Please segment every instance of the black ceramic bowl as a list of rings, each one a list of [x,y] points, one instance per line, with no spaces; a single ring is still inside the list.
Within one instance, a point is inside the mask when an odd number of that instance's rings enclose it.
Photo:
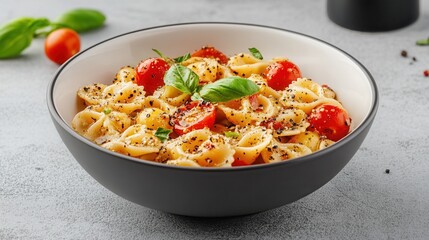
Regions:
[[[416,21],[419,16],[419,0],[327,0],[327,10],[328,16],[331,20],[339,25],[349,29],[361,31],[376,32],[393,30],[404,27]]]
[[[220,216],[233,216],[254,213],[282,206],[297,200],[313,192],[331,180],[351,159],[365,138],[376,114],[378,95],[375,82],[368,71],[355,59],[341,50],[321,40],[298,33],[276,28],[244,24],[216,23],[190,23],[164,26],[144,29],[124,34],[104,41],[81,52],[60,67],[49,86],[47,94],[48,107],[56,128],[66,146],[84,169],[101,184],[119,196],[146,207],[180,215],[209,217]],[[327,84],[337,91],[338,96],[353,119],[352,132],[343,139],[330,147],[312,154],[288,161],[278,163],[232,168],[194,168],[170,166],[148,161],[139,160],[107,150],[89,141],[75,132],[70,125],[73,116],[77,113],[76,92],[81,86],[97,82],[111,83],[112,77],[122,66],[136,64],[141,60],[153,55],[152,48],[158,49],[168,56],[179,56],[205,45],[212,45],[229,55],[245,51],[250,47],[257,47],[267,59],[277,56],[285,56],[293,60],[300,67],[303,74],[317,82]]]

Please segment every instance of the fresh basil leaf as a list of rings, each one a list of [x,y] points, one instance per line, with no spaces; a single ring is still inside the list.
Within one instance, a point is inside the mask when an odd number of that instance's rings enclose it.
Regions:
[[[60,16],[54,24],[55,28],[66,27],[70,28],[78,32],[82,32],[98,28],[104,25],[106,18],[104,14],[97,10],[92,9],[78,8],[80,9],[75,9],[67,12]]]
[[[190,55],[192,54],[188,53],[184,55],[176,58],[174,58],[174,60],[176,63],[180,63],[187,60],[192,56]]]
[[[0,28],[0,59],[7,58],[12,58],[17,56],[25,49],[30,46],[33,39],[33,36],[37,30],[49,26],[50,22],[47,18],[31,18],[25,17],[23,18],[19,18],[12,21]]]
[[[241,135],[239,133],[231,131],[226,131],[228,132],[224,132],[224,134],[226,137],[233,138],[237,138]]]
[[[169,139],[169,134],[173,131],[169,129],[159,128],[158,128],[155,133],[154,135],[159,139],[160,139],[161,142],[164,142]]]
[[[226,102],[232,100],[237,99],[257,93],[259,91],[259,87],[252,81],[244,78],[236,77],[227,77],[229,78],[224,78],[209,84],[203,86],[199,93],[202,98],[206,101],[213,102],[213,103],[218,102]]]
[[[172,86],[183,92],[191,95],[197,91],[198,90],[199,78],[197,74],[190,69],[186,67],[179,64],[175,64],[170,67],[170,68],[166,73],[164,76],[164,81],[165,85]]]
[[[257,48],[249,48],[250,53],[256,58],[262,60],[263,58],[262,54],[260,52]]]
[[[156,49],[152,49],[154,52],[158,54],[161,58],[166,59],[168,58],[160,51]]]
[[[203,101],[204,100],[200,95],[198,92],[196,92],[191,96],[191,100],[194,101]]]

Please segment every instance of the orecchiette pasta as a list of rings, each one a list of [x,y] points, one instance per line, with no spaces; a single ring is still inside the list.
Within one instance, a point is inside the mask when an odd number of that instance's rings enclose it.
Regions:
[[[181,80],[175,84],[167,81],[150,95],[145,90],[145,85],[138,85],[136,79],[141,78],[138,68],[128,66],[120,68],[116,73],[112,84],[108,85],[97,83],[81,87],[76,93],[82,104],[82,110],[75,115],[71,124],[76,132],[97,144],[112,151],[139,159],[183,167],[225,167],[280,162],[306,155],[323,149],[335,143],[329,137],[336,130],[332,125],[319,126],[320,118],[318,108],[323,105],[334,105],[346,117],[346,111],[338,99],[335,91],[326,85],[321,85],[300,75],[284,89],[278,89],[279,84],[274,87],[266,72],[272,64],[290,60],[283,58],[274,58],[267,61],[256,55],[241,53],[231,56],[228,61],[219,61],[227,57],[217,50],[204,55],[192,56],[180,62],[176,59],[164,59],[168,64],[181,66],[180,71],[175,76]],[[223,92],[215,92],[212,102],[205,101],[198,91],[206,86],[217,87],[212,83],[219,83],[226,79],[230,85],[220,85]],[[236,78],[245,79],[258,88],[252,92],[231,84]],[[342,122],[338,121],[349,129],[350,119]],[[156,74],[166,77],[166,73],[155,70]],[[233,94],[242,94],[238,97],[230,98]],[[193,91],[183,91],[184,87]]]

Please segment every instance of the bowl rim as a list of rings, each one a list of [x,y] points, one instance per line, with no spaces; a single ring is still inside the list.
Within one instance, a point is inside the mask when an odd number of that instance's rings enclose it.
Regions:
[[[47,88],[47,103],[49,112],[54,121],[73,137],[82,142],[100,151],[119,158],[119,160],[132,161],[139,164],[148,165],[152,167],[166,168],[174,170],[185,171],[219,172],[242,171],[252,171],[263,168],[270,168],[285,165],[290,165],[301,164],[324,155],[337,149],[346,144],[372,124],[372,121],[375,117],[378,108],[379,100],[379,94],[377,85],[373,77],[366,67],[355,58],[343,50],[321,39],[302,33],[278,27],[251,23],[231,22],[206,22],[188,22],[159,25],[135,30],[123,33],[106,39],[92,45],[76,54],[60,66],[55,73]],[[102,147],[85,138],[77,133],[72,128],[60,115],[55,106],[53,94],[56,83],[59,76],[66,67],[69,64],[81,55],[95,47],[110,41],[114,39],[140,32],[156,29],[168,28],[182,26],[196,26],[198,25],[208,25],[243,26],[247,27],[268,29],[286,32],[305,37],[314,40],[338,51],[348,58],[360,68],[368,80],[372,93],[372,100],[370,110],[360,124],[344,138],[329,147],[304,156],[295,158],[290,160],[271,163],[245,166],[227,167],[202,167],[200,168],[169,165],[148,160],[144,160],[117,153]]]

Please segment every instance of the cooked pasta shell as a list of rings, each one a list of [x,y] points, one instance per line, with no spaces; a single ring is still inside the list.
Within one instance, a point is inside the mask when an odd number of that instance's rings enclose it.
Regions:
[[[232,72],[238,76],[246,78],[250,77],[253,74],[262,74],[265,70],[269,64],[269,62],[264,61],[257,58],[249,54],[245,53],[240,53],[230,58],[228,62],[228,66],[231,68]]]
[[[257,127],[249,130],[249,131],[242,133],[239,141],[234,147],[235,150],[234,159],[244,162],[248,164],[252,164],[259,156],[264,149],[271,143],[272,137],[271,133],[265,129]]]
[[[145,108],[137,115],[136,119],[136,123],[139,124],[144,125],[149,129],[157,130],[158,128],[171,129],[173,128],[170,124],[170,117],[168,113],[158,108]]]
[[[184,93],[172,86],[163,86],[155,91],[153,95],[154,97],[162,100],[170,105],[175,106],[179,106],[183,104],[188,100],[190,99],[190,95]]]
[[[136,75],[136,71],[133,67],[127,66],[126,67],[122,67],[117,73],[114,80],[114,83],[119,82],[131,82],[135,81]]]
[[[274,137],[283,136],[291,136],[305,132],[307,128],[310,124],[307,120],[307,114],[303,111],[299,109],[285,109],[281,111],[281,113],[275,118],[275,122],[279,122],[284,127],[273,132]],[[270,128],[270,126],[267,127]]]
[[[220,75],[218,67],[219,64],[216,59],[209,58],[195,57],[191,57],[191,58],[183,62],[182,63],[182,64],[190,69],[194,72],[199,76],[200,82],[205,83],[213,82],[213,81],[217,80],[219,75]]]
[[[106,85],[99,83],[95,83],[97,84],[88,85],[80,88],[77,93],[78,97],[84,100],[86,105],[93,105],[100,104],[103,102],[102,93],[103,91],[106,87]]]
[[[99,144],[107,142],[115,138],[126,129],[130,126],[132,122],[130,118],[127,114],[115,111],[111,111],[108,109],[104,109],[109,111],[105,113],[99,108],[94,108],[91,106],[80,112],[74,117],[72,121],[72,125],[73,129],[85,137]]]
[[[105,88],[102,94],[105,100],[105,104],[114,110],[115,110],[129,114],[134,111],[141,109],[143,105],[144,101],[144,97],[145,93],[142,86],[138,86],[138,85],[132,82],[117,82]]]
[[[319,145],[320,147],[321,140],[320,136],[316,132],[306,131],[304,132],[303,132],[293,136],[290,140],[289,142],[292,143],[296,143],[301,144],[306,146],[312,150],[312,152],[319,150]]]
[[[177,107],[169,104],[163,100],[160,99],[155,96],[146,96],[144,99],[143,104],[143,108],[156,108],[160,109],[165,112],[166,112],[171,115],[177,110]]]
[[[243,98],[240,100],[234,100],[230,102],[226,103],[222,103],[218,105],[218,109],[222,110],[228,120],[232,123],[236,125],[243,126],[247,126],[251,124],[255,124],[269,119],[273,117],[277,114],[278,110],[276,106],[274,106],[272,101],[268,98],[262,95],[256,95],[257,101],[259,103],[257,111],[255,111],[253,106],[248,97]]]
[[[154,131],[148,130],[142,125],[137,124],[130,127],[122,133],[119,139],[109,142],[102,146],[113,151],[121,153],[130,156],[136,157],[140,157],[148,154],[160,152],[159,151],[162,145],[161,141],[154,135]]]
[[[319,146],[318,150],[321,150],[326,148],[334,144],[335,142],[331,140],[327,139],[322,139],[319,144]]]
[[[176,139],[166,147],[170,151],[169,155],[172,159],[168,160],[182,159],[181,158],[193,160],[195,162],[200,166],[207,167],[223,167],[230,166],[234,160],[233,156],[235,152],[229,143],[225,136],[211,132],[207,129],[200,129],[188,133]]]
[[[105,132],[102,131],[104,121],[106,117],[104,113],[101,113],[87,108],[75,115],[72,121],[72,128],[81,135],[90,140],[94,140]]]
[[[297,108],[303,110],[306,114],[310,113],[312,109],[322,104],[328,103],[342,108],[342,105],[336,100],[332,98],[325,97],[323,88],[318,84],[310,80],[311,79],[302,78],[290,84],[288,88],[284,90],[280,101],[285,107]]]
[[[304,145],[296,143],[280,143],[274,140],[261,153],[262,158],[265,163],[271,163],[283,161],[295,158],[306,155],[312,153],[311,149]]]
[[[198,163],[190,159],[183,158],[179,158],[181,159],[169,160],[165,163],[168,165],[172,165],[186,167],[201,167]]]

